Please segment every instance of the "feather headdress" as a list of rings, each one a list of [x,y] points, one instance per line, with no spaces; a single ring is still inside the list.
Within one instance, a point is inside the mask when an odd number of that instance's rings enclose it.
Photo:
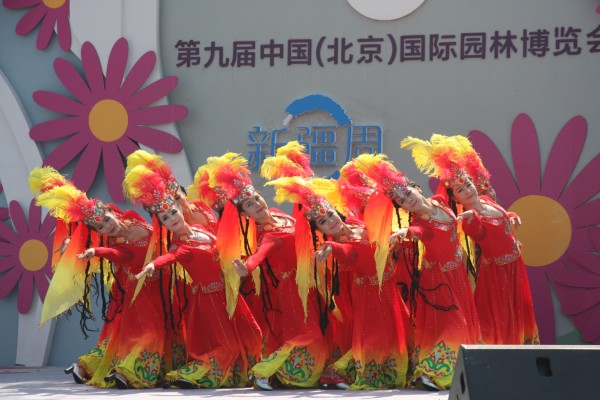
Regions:
[[[483,164],[483,163],[479,155],[473,147],[472,144],[468,138],[460,135],[450,137],[456,144],[456,148],[461,158],[462,165],[467,174],[472,178],[479,194],[482,194],[491,189],[490,180],[490,174]]]
[[[405,195],[412,183],[407,177],[390,162],[384,154],[360,154],[354,161],[356,168],[367,175],[370,179],[376,183],[377,191],[371,195],[365,207],[364,216],[365,225],[368,231],[370,243],[376,246],[375,252],[376,266],[380,287],[382,283],[382,279],[389,253],[389,245],[388,240],[392,230],[393,210],[393,201],[397,200]],[[392,201],[385,201],[386,197]]]
[[[217,249],[226,284],[226,296],[228,313],[231,317],[235,310],[239,293],[240,279],[233,267],[233,260],[240,258],[243,251],[243,236],[240,225],[238,208],[248,199],[253,196],[256,192],[251,180],[247,160],[239,154],[230,152],[218,157],[208,157],[207,162],[209,181],[209,186],[214,189],[219,188],[229,201],[225,203],[217,231]]]
[[[125,176],[134,168],[138,166],[143,166],[159,175],[165,181],[166,189],[171,195],[175,197],[177,192],[179,189],[179,184],[173,176],[172,169],[168,163],[163,160],[161,156],[154,154],[152,154],[140,149],[127,156],[127,167],[125,171]]]
[[[51,166],[47,166],[45,167],[36,167],[30,172],[28,181],[30,188],[32,194],[36,195],[47,191],[53,188],[53,187],[62,186],[68,183],[72,185],[72,183],[66,179],[67,178]]]
[[[123,189],[127,198],[134,204],[143,206],[145,210],[153,214],[169,210],[175,202],[173,195],[167,188],[167,184],[161,174],[150,169],[142,165],[138,165],[128,170],[123,183]]]
[[[362,218],[363,213],[368,201],[375,190],[376,183],[356,167],[354,159],[345,164],[340,170],[340,176],[338,180],[339,193],[342,199],[343,208],[337,208],[346,215],[354,214]]]
[[[36,205],[45,207],[49,209],[51,215],[68,223],[82,221],[89,225],[95,225],[101,223],[105,217],[106,208],[100,200],[94,199],[89,199],[86,194],[69,183],[66,183],[61,186],[56,186],[40,194],[36,198]]]
[[[466,172],[462,168],[460,157],[456,145],[455,141],[446,136],[433,133],[429,141],[411,137],[408,137],[401,142],[401,148],[406,148],[412,150],[412,156],[417,167],[425,174],[432,177],[438,178],[446,188],[454,187],[463,184],[467,178]]]
[[[411,181],[388,160],[386,155],[382,154],[362,154],[354,159],[354,164],[359,171],[363,173],[374,182],[379,190],[392,200],[398,197],[406,191]]]
[[[243,201],[252,196],[255,191],[250,176],[251,172],[248,168],[248,163],[247,159],[236,153],[227,153],[220,157],[208,157],[207,164],[209,172],[209,185],[211,188],[220,187],[234,205],[241,205]]]
[[[291,141],[278,149],[275,156],[266,157],[262,163],[260,172],[261,176],[269,180],[273,180],[283,177],[288,177],[297,176],[307,178],[315,174],[310,167],[310,157],[305,151],[305,146],[296,141]]]
[[[276,156],[285,156],[300,167],[305,172],[301,175],[295,175],[298,176],[309,177],[315,174],[310,167],[310,155],[306,153],[306,146],[302,144],[297,141],[291,141],[286,144],[278,148],[276,152]]]
[[[217,210],[222,210],[228,199],[226,194],[222,188],[218,186],[212,187],[209,184],[210,178],[208,165],[204,165],[199,167],[195,173],[193,182],[187,188],[189,199],[190,201],[199,200],[206,204],[210,207]]]

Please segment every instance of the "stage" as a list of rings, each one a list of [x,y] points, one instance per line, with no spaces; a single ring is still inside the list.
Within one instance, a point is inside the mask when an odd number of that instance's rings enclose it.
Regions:
[[[296,399],[301,398],[324,399],[341,399],[345,398],[360,399],[374,399],[433,400],[447,400],[449,391],[435,392],[411,390],[344,391],[335,390],[278,390],[270,392],[254,390],[250,388],[232,389],[202,389],[192,390],[170,389],[123,390],[113,389],[99,389],[85,385],[76,385],[69,375],[64,374],[62,367],[25,368],[21,367],[0,367],[0,398],[4,400],[23,399],[32,400],[36,399],[53,400],[97,400],[112,399],[116,397],[127,397],[127,399],[165,399],[185,397],[207,398],[222,397],[226,399],[254,399],[266,397],[273,399]]]

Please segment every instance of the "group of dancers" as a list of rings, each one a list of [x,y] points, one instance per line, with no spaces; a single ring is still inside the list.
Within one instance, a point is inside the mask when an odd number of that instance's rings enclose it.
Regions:
[[[197,170],[193,182],[185,191],[162,157],[139,150],[129,155],[122,188],[128,200],[149,212],[151,224],[134,210],[123,210],[88,196],[52,167],[36,168],[30,175],[30,185],[38,203],[56,217],[54,273],[44,307],[45,318],[58,316],[72,306],[80,310],[82,331],[87,332],[94,296],[101,305],[104,324],[95,347],[65,370],[77,382],[105,388],[184,388],[253,387],[263,390],[278,388],[384,389],[411,388],[436,391],[450,388],[460,344],[540,344],[520,243],[512,231],[520,222],[518,215],[507,211],[496,201],[486,168],[466,137],[433,134],[429,141],[408,137],[400,145],[410,150],[419,170],[440,180],[439,191],[429,198],[383,154],[362,154],[342,167],[338,180],[315,177],[303,145],[294,141],[282,146],[262,163],[261,174],[275,190],[275,201],[293,203],[292,216],[269,206],[251,180],[247,160],[234,152],[211,158]]]

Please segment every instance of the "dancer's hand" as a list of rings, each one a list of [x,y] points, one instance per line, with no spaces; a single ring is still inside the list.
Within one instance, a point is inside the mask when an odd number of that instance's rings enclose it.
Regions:
[[[457,218],[458,222],[463,222],[461,221],[466,220],[467,223],[470,223],[472,220],[475,214],[476,213],[472,210],[467,210],[459,215]]]
[[[71,238],[70,237],[66,237],[63,241],[59,247],[54,253],[59,252],[60,252],[61,256],[63,255],[67,247],[71,240]]]
[[[95,254],[95,250],[94,248],[91,248],[87,249],[83,252],[77,255],[77,258],[82,259],[87,261],[88,260],[92,258]]]
[[[152,277],[155,270],[155,267],[153,263],[149,263],[143,268],[141,272],[135,275],[135,277],[137,280],[141,279],[144,275],[148,275],[148,277]]]
[[[508,212],[509,220],[510,222],[513,227],[518,228],[521,224],[522,223],[520,217],[515,213],[511,213],[513,212],[509,213]]]
[[[389,239],[389,244],[393,246],[392,247],[396,245],[398,243],[397,238],[400,242],[406,238],[408,233],[408,228],[405,227],[400,229],[392,234]]]
[[[248,270],[246,266],[242,261],[238,259],[234,259],[233,261],[233,265],[236,272],[240,277],[244,277],[248,275]]]
[[[326,244],[319,250],[315,252],[315,255],[317,262],[321,263],[325,261],[328,258],[332,251],[332,246],[328,244]]]

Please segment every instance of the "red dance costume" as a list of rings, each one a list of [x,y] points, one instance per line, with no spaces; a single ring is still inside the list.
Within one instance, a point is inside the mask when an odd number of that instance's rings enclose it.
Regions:
[[[169,253],[159,257],[153,261],[156,268],[163,268],[178,261],[186,270],[192,279],[191,283],[186,286],[186,295],[189,302],[184,312],[186,334],[187,364],[167,374],[166,381],[171,382],[184,379],[200,387],[244,387],[249,383],[248,370],[260,357],[262,335],[259,327],[244,300],[239,297],[233,317],[229,318],[226,309],[225,285],[221,268],[216,250],[215,237],[200,225],[194,225],[192,229],[210,237],[210,243],[199,241],[199,237],[184,235],[174,235]]]
[[[375,249],[369,243],[367,239],[344,235],[338,238],[338,242],[324,242],[332,246],[332,254],[340,262],[341,268],[352,272],[351,300],[353,309],[352,348],[334,364],[334,371],[351,384],[350,389],[376,389],[405,387],[408,362],[405,322],[407,312],[405,304],[399,296],[395,285],[393,264],[388,263],[383,275],[381,289],[378,282],[375,259]],[[347,218],[345,223],[352,228],[364,227],[363,221],[353,218]]]
[[[477,310],[480,320],[483,339],[485,344],[539,344],[539,339],[527,274],[521,255],[521,244],[512,233],[510,219],[511,215],[490,198],[481,195],[481,202],[495,208],[502,213],[502,217],[486,215],[474,210],[474,216],[470,222],[463,221],[464,232],[468,235],[481,247],[481,257],[478,272],[478,278],[474,294]]]
[[[167,326],[168,322],[164,318],[163,306],[160,299],[168,297],[168,279],[161,279],[158,275],[153,279],[148,279],[136,299],[132,302],[137,282],[134,276],[142,270],[147,252],[152,227],[133,211],[126,211],[119,219],[128,226],[140,226],[148,231],[148,235],[140,240],[130,242],[122,237],[108,238],[108,247],[95,247],[95,256],[105,258],[117,265],[124,278],[121,282],[125,292],[120,324],[117,329],[117,334],[110,338],[107,354],[115,359],[111,370],[126,378],[129,386],[135,388],[151,388],[162,383],[165,373],[172,369],[173,362],[181,361],[184,356],[183,344],[173,341],[174,335]],[[107,385],[99,382],[101,387]],[[108,386],[114,386],[114,383],[109,383]]]
[[[467,277],[464,255],[458,236],[458,223],[453,213],[444,202],[443,196],[433,196],[430,200],[437,210],[450,216],[451,220],[447,222],[435,219],[426,214],[413,213],[412,225],[408,229],[408,238],[421,241],[425,246],[420,273],[418,292],[416,296],[415,337],[415,348],[412,362],[414,369],[411,381],[425,375],[440,388],[450,388],[460,344],[481,344],[481,332],[470,284]]]
[[[271,209],[271,215],[288,220],[288,225],[281,227],[269,223],[257,225],[258,247],[257,252],[246,259],[246,266],[250,273],[263,262],[262,268],[267,268],[263,260],[267,259],[278,281],[277,287],[272,286],[268,288],[275,311],[268,318],[275,333],[266,345],[267,349],[273,349],[252,370],[252,374],[258,378],[276,377],[284,386],[303,387],[313,387],[317,385],[323,370],[327,356],[326,342],[320,330],[319,319],[318,292],[314,289],[310,290],[307,303],[308,315],[305,321],[303,308],[296,281],[295,220],[276,209]]]

